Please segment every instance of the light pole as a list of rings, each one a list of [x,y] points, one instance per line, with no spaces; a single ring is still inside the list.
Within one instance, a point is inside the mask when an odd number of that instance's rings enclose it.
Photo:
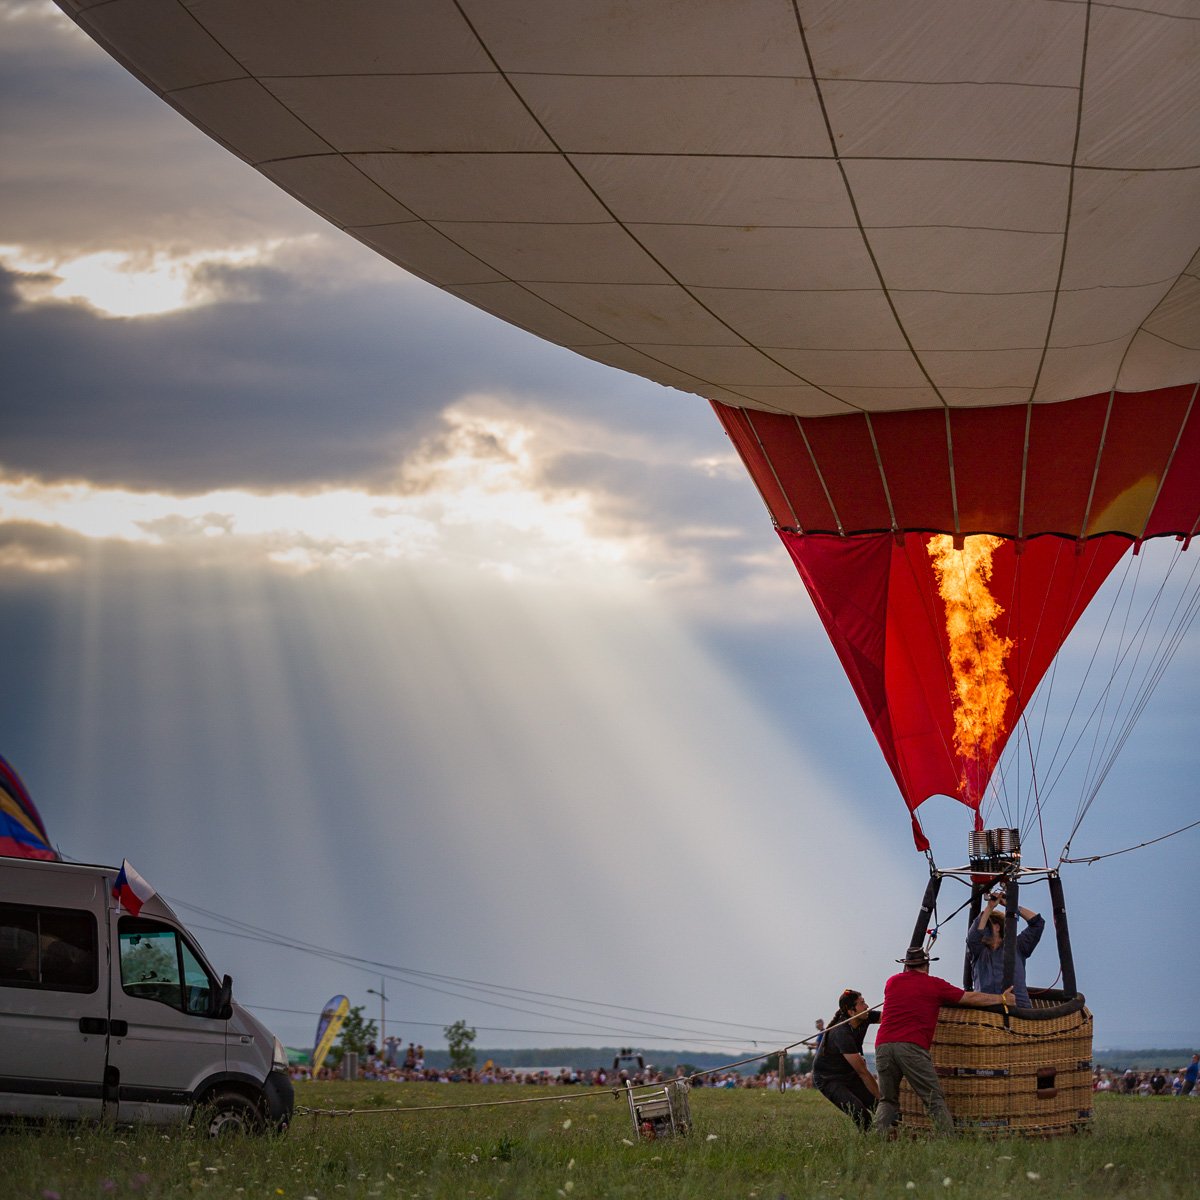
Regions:
[[[386,1041],[386,1005],[387,999],[384,989],[384,980],[381,976],[381,986],[379,990],[367,988],[367,994],[374,994],[380,996],[381,1006],[380,1038],[381,1054],[384,1053],[383,1047]]]

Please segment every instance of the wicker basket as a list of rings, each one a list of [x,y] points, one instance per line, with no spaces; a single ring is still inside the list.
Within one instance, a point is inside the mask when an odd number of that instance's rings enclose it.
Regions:
[[[1092,1018],[1081,995],[1066,1001],[1060,993],[1043,992],[1029,1009],[1000,1010],[942,1006],[931,1052],[956,1128],[998,1136],[1050,1137],[1090,1130],[1093,1117],[1092,1080]],[[927,1131],[931,1125],[919,1099],[905,1081],[901,1084],[900,1107],[904,1128]]]

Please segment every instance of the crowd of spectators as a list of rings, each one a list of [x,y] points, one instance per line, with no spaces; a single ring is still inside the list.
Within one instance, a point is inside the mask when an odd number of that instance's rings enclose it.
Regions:
[[[501,1067],[489,1061],[478,1067],[426,1067],[423,1046],[410,1044],[405,1052],[397,1039],[389,1038],[382,1051],[371,1042],[359,1065],[358,1078],[366,1081],[447,1083],[522,1084],[542,1086],[623,1087],[627,1081],[634,1086],[663,1083],[692,1073],[682,1065],[669,1072],[648,1065],[638,1070],[513,1067]],[[1200,1097],[1200,1055],[1193,1055],[1190,1064],[1144,1072],[1097,1067],[1093,1079],[1093,1091],[1145,1096],[1164,1095]],[[745,1074],[736,1070],[718,1071],[690,1078],[693,1087],[750,1088],[780,1091],[780,1076],[776,1069],[753,1074],[753,1063]],[[782,1090],[808,1089],[813,1086],[811,1072],[785,1075]],[[321,1080],[342,1078],[340,1066],[323,1066],[314,1077]],[[301,1064],[290,1068],[293,1079],[314,1079],[310,1066]]]
[[[1200,1055],[1193,1055],[1191,1061],[1183,1066],[1166,1068],[1162,1067],[1142,1072],[1129,1068],[1123,1071],[1113,1069],[1097,1068],[1093,1080],[1093,1091],[1108,1091],[1126,1095],[1153,1096],[1161,1095],[1184,1096],[1200,1099],[1200,1086],[1197,1081],[1200,1070]]]
[[[358,1078],[364,1081],[450,1083],[465,1082],[487,1084],[526,1084],[542,1086],[623,1087],[627,1081],[634,1086],[662,1083],[689,1075],[692,1087],[780,1089],[779,1073],[773,1070],[754,1075],[752,1063],[747,1074],[734,1070],[716,1071],[694,1077],[693,1069],[682,1066],[666,1070],[647,1065],[635,1070],[612,1068],[578,1069],[571,1067],[545,1068],[499,1066],[489,1061],[478,1067],[426,1067],[423,1046],[410,1044],[405,1052],[397,1039],[389,1038],[382,1049],[370,1042],[358,1065]],[[295,1064],[290,1069],[292,1078],[298,1080],[329,1080],[343,1078],[341,1065],[324,1065],[314,1074],[308,1064]],[[812,1077],[810,1072],[786,1075],[783,1082],[784,1091],[812,1087]]]
[[[627,1081],[634,1086],[667,1082],[687,1074],[682,1066],[666,1073],[651,1066],[638,1071],[598,1069],[502,1067],[489,1062],[479,1067],[454,1068],[388,1066],[379,1055],[367,1056],[358,1066],[358,1079],[367,1081],[400,1082],[507,1084],[523,1084],[543,1086],[623,1087]],[[724,1071],[691,1078],[692,1087],[754,1087],[778,1090],[778,1077],[774,1072],[767,1076],[744,1076],[736,1071]],[[314,1075],[319,1081],[343,1078],[341,1067],[324,1066]],[[315,1078],[309,1065],[301,1064],[290,1067],[292,1079],[306,1080]],[[784,1088],[811,1087],[811,1075],[787,1077]]]

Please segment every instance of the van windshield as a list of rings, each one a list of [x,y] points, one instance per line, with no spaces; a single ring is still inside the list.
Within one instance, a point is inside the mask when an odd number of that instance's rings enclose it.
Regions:
[[[139,918],[121,917],[119,925],[120,961],[122,986],[127,995],[156,1001],[192,1015],[207,1016],[211,1014],[214,990],[213,980],[191,949],[172,927]]]

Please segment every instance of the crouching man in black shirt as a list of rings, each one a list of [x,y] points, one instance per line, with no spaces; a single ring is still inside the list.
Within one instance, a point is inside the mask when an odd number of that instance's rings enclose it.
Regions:
[[[879,1094],[877,1081],[866,1065],[862,1050],[868,1025],[880,1021],[878,1012],[871,1012],[859,992],[848,989],[841,996],[837,1013],[820,1044],[813,1068],[813,1083],[827,1098],[850,1116],[864,1133],[869,1130]]]

